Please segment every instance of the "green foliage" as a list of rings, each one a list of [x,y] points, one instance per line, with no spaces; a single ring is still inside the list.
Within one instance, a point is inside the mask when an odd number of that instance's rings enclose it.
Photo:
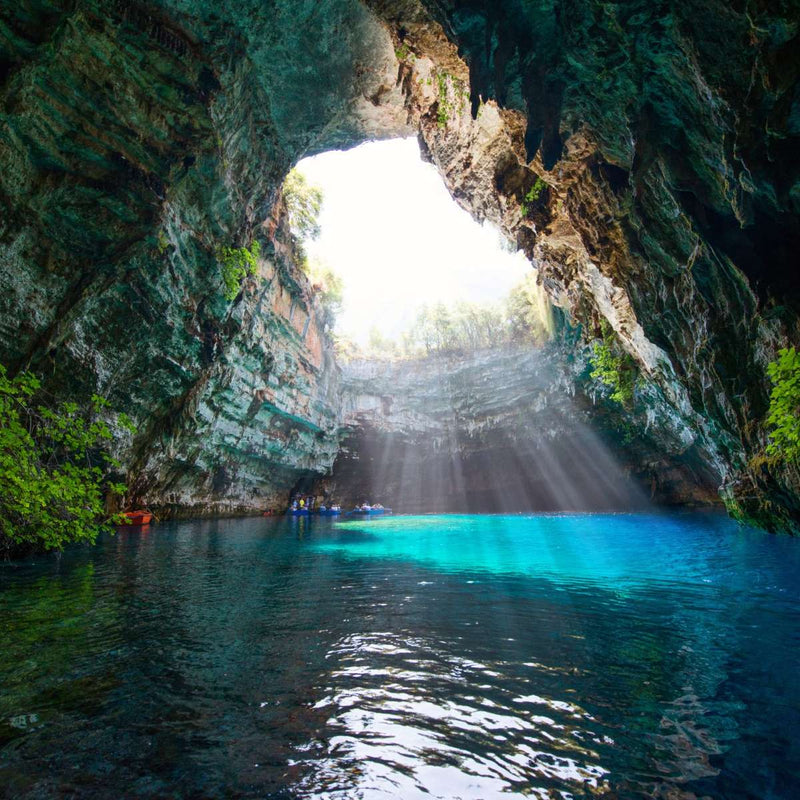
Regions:
[[[403,61],[410,57],[410,61],[415,59],[415,57],[406,43],[402,43],[395,51],[395,54],[398,60],[399,61]]]
[[[367,349],[369,354],[375,357],[386,357],[393,358],[399,356],[399,351],[397,343],[393,340],[383,335],[375,325],[369,330]]]
[[[521,212],[523,216],[527,216],[532,204],[536,202],[540,199],[542,191],[548,187],[548,184],[540,177],[538,175],[533,185],[525,195],[524,201],[521,205]]]
[[[352,342],[344,342],[340,350],[350,360],[361,357],[384,358],[418,358],[426,356],[464,354],[517,343],[542,344],[551,338],[553,326],[552,307],[544,291],[536,282],[534,271],[511,291],[505,302],[490,304],[459,302],[449,305],[441,303],[431,306],[421,306],[410,326],[395,339],[384,336],[377,328],[372,329],[365,352],[360,352]]]
[[[358,359],[364,358],[365,354],[360,346],[348,336],[334,333],[332,336],[333,346],[337,361],[341,364],[346,364]]]
[[[224,247],[220,248],[218,255],[223,280],[225,287],[224,297],[230,301],[235,299],[239,292],[243,279],[249,275],[255,275],[257,271],[257,260],[260,254],[260,245],[258,241],[254,241],[250,248],[242,247],[238,248]]]
[[[283,195],[286,206],[292,233],[298,240],[309,239],[316,239],[320,234],[319,217],[323,202],[323,194],[320,187],[309,184],[304,175],[295,168],[288,173],[283,185]]]
[[[426,355],[474,352],[517,342],[537,343],[548,340],[551,334],[552,322],[549,305],[532,275],[533,281],[526,280],[512,290],[505,303],[481,304],[462,302],[449,306],[440,303],[432,307],[422,306],[409,330],[402,334],[400,352],[407,357]]]
[[[449,75],[445,72],[437,72],[438,94],[439,98],[438,102],[437,121],[438,126],[441,130],[445,128],[449,119],[451,109],[451,105],[448,98],[448,81]]]
[[[506,304],[506,313],[510,330],[510,339],[517,341],[545,341],[551,338],[554,326],[551,303],[544,290],[537,282],[535,272],[531,271],[527,277],[510,291]]]
[[[593,344],[593,351],[590,361],[593,368],[590,374],[592,378],[598,379],[605,385],[613,389],[609,399],[626,407],[632,402],[637,373],[635,363],[631,357],[621,349],[611,328],[604,320],[602,327],[603,339]]]
[[[51,407],[36,403],[35,398],[41,384],[31,373],[24,372],[12,379],[8,378],[6,369],[0,365],[0,548],[7,550],[22,547],[56,549],[75,541],[93,541],[109,520],[104,520],[104,493],[124,494],[126,486],[106,481],[107,471],[120,465],[103,451],[112,436],[109,426],[97,416],[109,405],[104,398],[94,395],[88,414],[82,414],[77,404],[65,402]],[[121,415],[118,423],[129,430],[134,429],[129,419]]]
[[[170,243],[165,231],[162,229],[158,231],[157,242],[157,248],[160,255],[164,254],[168,248]]]
[[[776,458],[785,463],[796,465],[800,463],[800,357],[795,347],[779,350],[777,360],[770,363],[767,368],[767,373],[773,385],[770,397],[770,404],[767,417],[767,424],[771,427],[770,442],[766,449],[767,455]]]

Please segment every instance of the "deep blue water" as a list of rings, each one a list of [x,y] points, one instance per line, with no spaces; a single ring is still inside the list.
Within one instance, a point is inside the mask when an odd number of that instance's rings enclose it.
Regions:
[[[104,538],[98,545],[0,566],[0,795],[5,797],[370,798],[642,797],[797,798],[800,786],[800,541],[744,529],[715,514],[674,515],[461,516],[403,517],[337,523],[311,519],[258,519],[165,524]]]

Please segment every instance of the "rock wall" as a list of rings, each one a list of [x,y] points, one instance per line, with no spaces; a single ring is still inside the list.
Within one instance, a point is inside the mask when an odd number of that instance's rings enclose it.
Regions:
[[[639,428],[623,425],[623,415],[602,397],[602,388],[592,383],[585,358],[566,358],[559,342],[543,347],[516,345],[472,353],[440,355],[413,361],[356,361],[343,367],[344,422],[348,431],[330,475],[316,484],[316,491],[347,507],[364,502],[379,502],[398,511],[411,513],[441,511],[478,512],[625,510],[656,503],[713,504],[720,477],[703,470],[702,461],[684,447],[669,447],[681,437],[665,403],[660,419],[641,420]]]
[[[337,377],[318,307],[294,256],[280,201],[280,185],[291,164],[307,152],[407,131],[401,103],[380,103],[381,95],[401,97],[395,86],[396,64],[388,31],[358,2],[297,3],[218,3],[23,2],[0,8],[0,286],[0,361],[14,370],[29,368],[45,377],[47,389],[60,397],[82,400],[94,393],[106,395],[115,409],[129,413],[139,429],[131,441],[120,429],[118,448],[134,500],[174,513],[233,512],[283,502],[291,486],[308,470],[322,470],[332,462],[338,443]],[[263,244],[259,268],[232,303],[224,299],[218,249],[249,245],[254,239]]]
[[[28,367],[47,376],[48,388],[67,398],[104,393],[139,424],[134,441],[120,439],[119,448],[137,497],[186,511],[256,508],[279,500],[304,473],[325,471],[337,449],[338,408],[333,370],[313,302],[293,259],[281,212],[280,185],[289,167],[305,154],[414,131],[456,200],[478,218],[493,220],[530,255],[548,291],[589,339],[606,319],[642,373],[633,419],[671,418],[663,450],[719,476],[734,511],[789,528],[798,520],[800,475],[759,458],[766,441],[767,364],[779,347],[798,340],[798,282],[794,261],[800,238],[798,2],[723,3],[572,0],[407,0],[237,1],[23,0],[0,8],[0,359],[14,370]],[[221,246],[245,246],[255,239],[264,245],[260,271],[232,303],[224,300],[217,254]],[[311,318],[305,334],[295,326],[294,313]]]

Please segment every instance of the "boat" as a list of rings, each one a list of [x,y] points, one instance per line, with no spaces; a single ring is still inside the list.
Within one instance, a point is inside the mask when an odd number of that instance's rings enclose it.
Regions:
[[[362,510],[360,509],[347,512],[347,516],[368,516],[388,514],[392,513],[392,508],[381,508],[379,509],[374,509]]]
[[[125,520],[124,525],[132,525],[141,526],[150,524],[153,519],[153,515],[151,512],[143,510],[137,510],[135,511],[123,512],[122,516]]]
[[[310,513],[308,509],[304,508],[300,508],[296,509],[288,509],[287,514],[294,516],[309,516]]]
[[[326,509],[324,510],[320,510],[316,512],[320,516],[336,516],[341,514],[341,510]]]

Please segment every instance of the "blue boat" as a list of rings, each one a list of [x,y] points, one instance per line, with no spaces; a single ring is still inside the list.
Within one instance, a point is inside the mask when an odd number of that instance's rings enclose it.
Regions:
[[[368,516],[388,514],[392,513],[392,508],[380,508],[382,509],[355,510],[347,512],[347,516]]]
[[[319,516],[336,516],[341,514],[341,510],[326,509],[324,510],[320,510],[316,512]]]
[[[309,511],[305,508],[299,508],[294,510],[290,509],[287,510],[287,514],[294,516],[309,516]]]

